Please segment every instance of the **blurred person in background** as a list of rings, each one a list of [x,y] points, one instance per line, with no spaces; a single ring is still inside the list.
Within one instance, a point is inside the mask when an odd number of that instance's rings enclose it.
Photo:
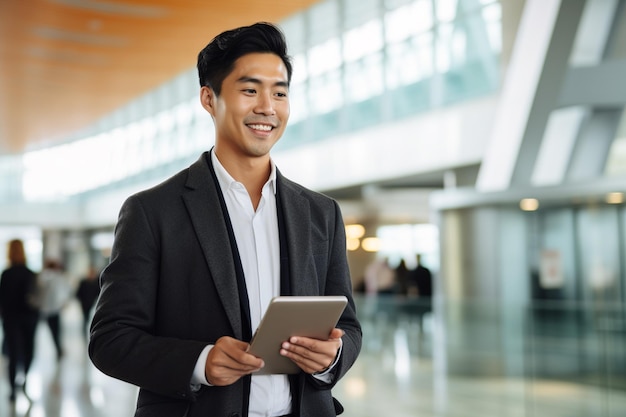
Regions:
[[[416,256],[417,266],[413,269],[409,270],[408,275],[408,295],[411,297],[417,297],[415,301],[415,308],[419,321],[420,332],[424,332],[424,316],[432,312],[432,301],[433,291],[432,274],[430,270],[422,264],[422,259],[421,254],[417,254]]]
[[[110,262],[101,275],[101,290],[91,328],[89,355],[101,371],[140,387],[136,416],[259,416],[332,417],[344,410],[330,391],[355,362],[361,347],[361,328],[356,315],[347,260],[345,230],[338,202],[290,181],[281,174],[270,157],[270,150],[282,135],[289,117],[289,85],[292,67],[282,32],[271,24],[259,23],[221,33],[198,54],[201,104],[215,122],[215,146],[186,169],[153,188],[129,197],[120,210]],[[254,375],[265,363],[248,352],[251,339],[272,297],[280,295],[345,295],[349,301],[336,327],[325,341],[295,335],[275,348],[298,365],[301,372],[291,375]]]
[[[83,319],[83,334],[86,340],[87,339],[91,313],[93,307],[99,295],[100,289],[98,277],[99,277],[98,271],[95,267],[91,266],[88,269],[87,274],[80,281],[76,293],[76,297],[80,303]]]
[[[432,274],[430,270],[422,264],[421,254],[416,254],[416,260],[417,262],[416,267],[408,272],[408,293],[413,296],[417,296],[425,301],[429,301],[433,294],[432,281]]]
[[[47,259],[44,263],[44,268],[40,273],[38,278],[41,317],[45,320],[50,330],[57,354],[57,361],[63,357],[61,312],[71,299],[72,293],[71,285],[62,265],[58,260],[52,259]]]
[[[36,328],[39,316],[37,305],[37,275],[26,266],[26,256],[23,243],[20,239],[10,240],[8,247],[8,268],[3,271],[0,280],[0,309],[9,364],[10,400],[15,402],[17,387],[21,385],[25,393],[26,378],[33,359]],[[23,372],[23,381],[18,383],[18,370]]]
[[[408,278],[409,270],[406,265],[404,258],[402,258],[399,262],[394,271],[395,275],[396,285],[396,293],[402,295],[407,295],[408,289]]]
[[[370,295],[381,294],[394,294],[396,291],[396,275],[394,269],[390,268],[388,257],[378,258],[367,266],[364,274],[366,293]]]

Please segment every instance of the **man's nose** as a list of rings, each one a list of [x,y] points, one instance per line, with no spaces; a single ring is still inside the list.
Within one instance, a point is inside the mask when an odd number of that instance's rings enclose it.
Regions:
[[[255,110],[256,113],[267,115],[275,115],[274,105],[271,93],[259,93],[257,103]]]

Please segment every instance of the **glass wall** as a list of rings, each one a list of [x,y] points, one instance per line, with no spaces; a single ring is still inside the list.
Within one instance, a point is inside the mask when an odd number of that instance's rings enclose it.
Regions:
[[[501,49],[501,6],[499,2],[488,0],[388,0],[384,1],[371,0],[367,1],[327,1],[313,7],[306,15],[298,15],[282,23],[289,39],[295,39],[290,45],[296,62],[292,93],[296,98],[292,103],[291,125],[277,148],[281,149],[335,135],[402,118],[423,111],[496,91],[499,81],[499,56]],[[300,36],[290,36],[294,32]]]
[[[477,395],[483,400],[468,405],[469,414],[494,415],[530,415],[605,416],[622,415],[626,410],[626,311],[625,283],[626,208],[623,204],[609,204],[598,201],[587,204],[550,203],[534,212],[525,212],[510,204],[474,207],[441,211],[440,231],[442,253],[441,272],[435,278],[436,297],[428,337],[420,345],[430,346],[435,375],[442,374],[443,384],[441,393],[450,408],[468,395]],[[399,316],[396,324],[401,327],[406,319]],[[437,415],[455,415],[450,409]],[[406,306],[396,312],[407,311]]]
[[[501,46],[501,4],[495,0],[326,0],[280,23],[286,34],[294,61],[294,75],[290,92],[292,111],[290,126],[276,147],[278,151],[403,118],[431,109],[494,92],[499,82],[499,57]],[[157,182],[173,173],[175,169],[197,158],[199,152],[210,148],[213,138],[213,128],[210,118],[198,103],[195,69],[191,69],[172,81],[123,108],[61,145],[31,150],[22,155],[2,157],[0,198],[34,201],[52,201],[80,195],[100,188],[150,178]]]

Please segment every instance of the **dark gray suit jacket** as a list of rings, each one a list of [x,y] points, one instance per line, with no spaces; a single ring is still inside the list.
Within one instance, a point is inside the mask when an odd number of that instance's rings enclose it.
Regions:
[[[203,387],[197,392],[192,392],[190,382],[195,364],[202,349],[224,335],[242,339],[241,311],[239,307],[235,268],[226,226],[218,198],[218,190],[212,180],[205,152],[195,163],[156,187],[131,196],[122,206],[115,232],[115,239],[110,262],[101,275],[101,292],[92,324],[89,354],[94,364],[105,373],[140,387],[136,416],[201,416],[230,417],[247,415],[244,398],[244,379],[225,387]],[[335,369],[333,383],[326,386],[303,372],[292,379],[294,414],[302,417],[335,416],[335,406],[330,389],[351,367],[360,352],[362,333],[356,317],[346,256],[345,233],[340,211],[335,201],[291,182],[277,172],[277,188],[282,200],[289,258],[292,295],[346,295],[350,301],[337,326],[344,331],[342,356]]]

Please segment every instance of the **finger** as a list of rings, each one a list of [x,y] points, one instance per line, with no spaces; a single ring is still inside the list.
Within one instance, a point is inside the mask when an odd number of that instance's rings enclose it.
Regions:
[[[327,368],[331,364],[335,357],[336,351],[325,349],[325,352],[319,352],[297,345],[284,342],[280,351],[281,355],[285,356],[297,363],[299,367],[307,372],[316,372]]]
[[[290,358],[301,370],[308,374],[313,374],[322,370],[325,369],[320,365],[314,362],[301,358]]]
[[[264,366],[263,360],[245,352],[220,351],[221,355],[216,356],[216,364],[228,369],[235,371],[239,371],[244,373],[248,373],[256,371]]]
[[[337,338],[338,339],[330,339],[326,341],[303,337],[291,337],[287,343],[294,346],[299,346],[311,351],[328,355],[335,355],[341,344],[341,340]]]
[[[215,344],[214,349],[218,349],[218,352],[226,356],[229,361],[225,363],[233,367],[233,365],[230,361],[242,366],[234,366],[235,369],[246,368],[246,367],[259,368],[263,366],[263,361],[252,354],[248,353],[249,344],[233,338],[227,337],[221,337]]]
[[[308,373],[316,372],[317,369],[320,369],[321,364],[316,363],[316,361],[312,359],[302,355],[296,352],[293,348],[290,350],[281,347],[280,354],[288,358],[298,365],[302,370]]]
[[[207,365],[205,370],[205,374],[208,382],[213,385],[229,385],[235,382],[243,376],[258,371],[260,368],[253,367],[243,367],[235,362],[223,363],[218,362],[216,363],[207,361]]]

